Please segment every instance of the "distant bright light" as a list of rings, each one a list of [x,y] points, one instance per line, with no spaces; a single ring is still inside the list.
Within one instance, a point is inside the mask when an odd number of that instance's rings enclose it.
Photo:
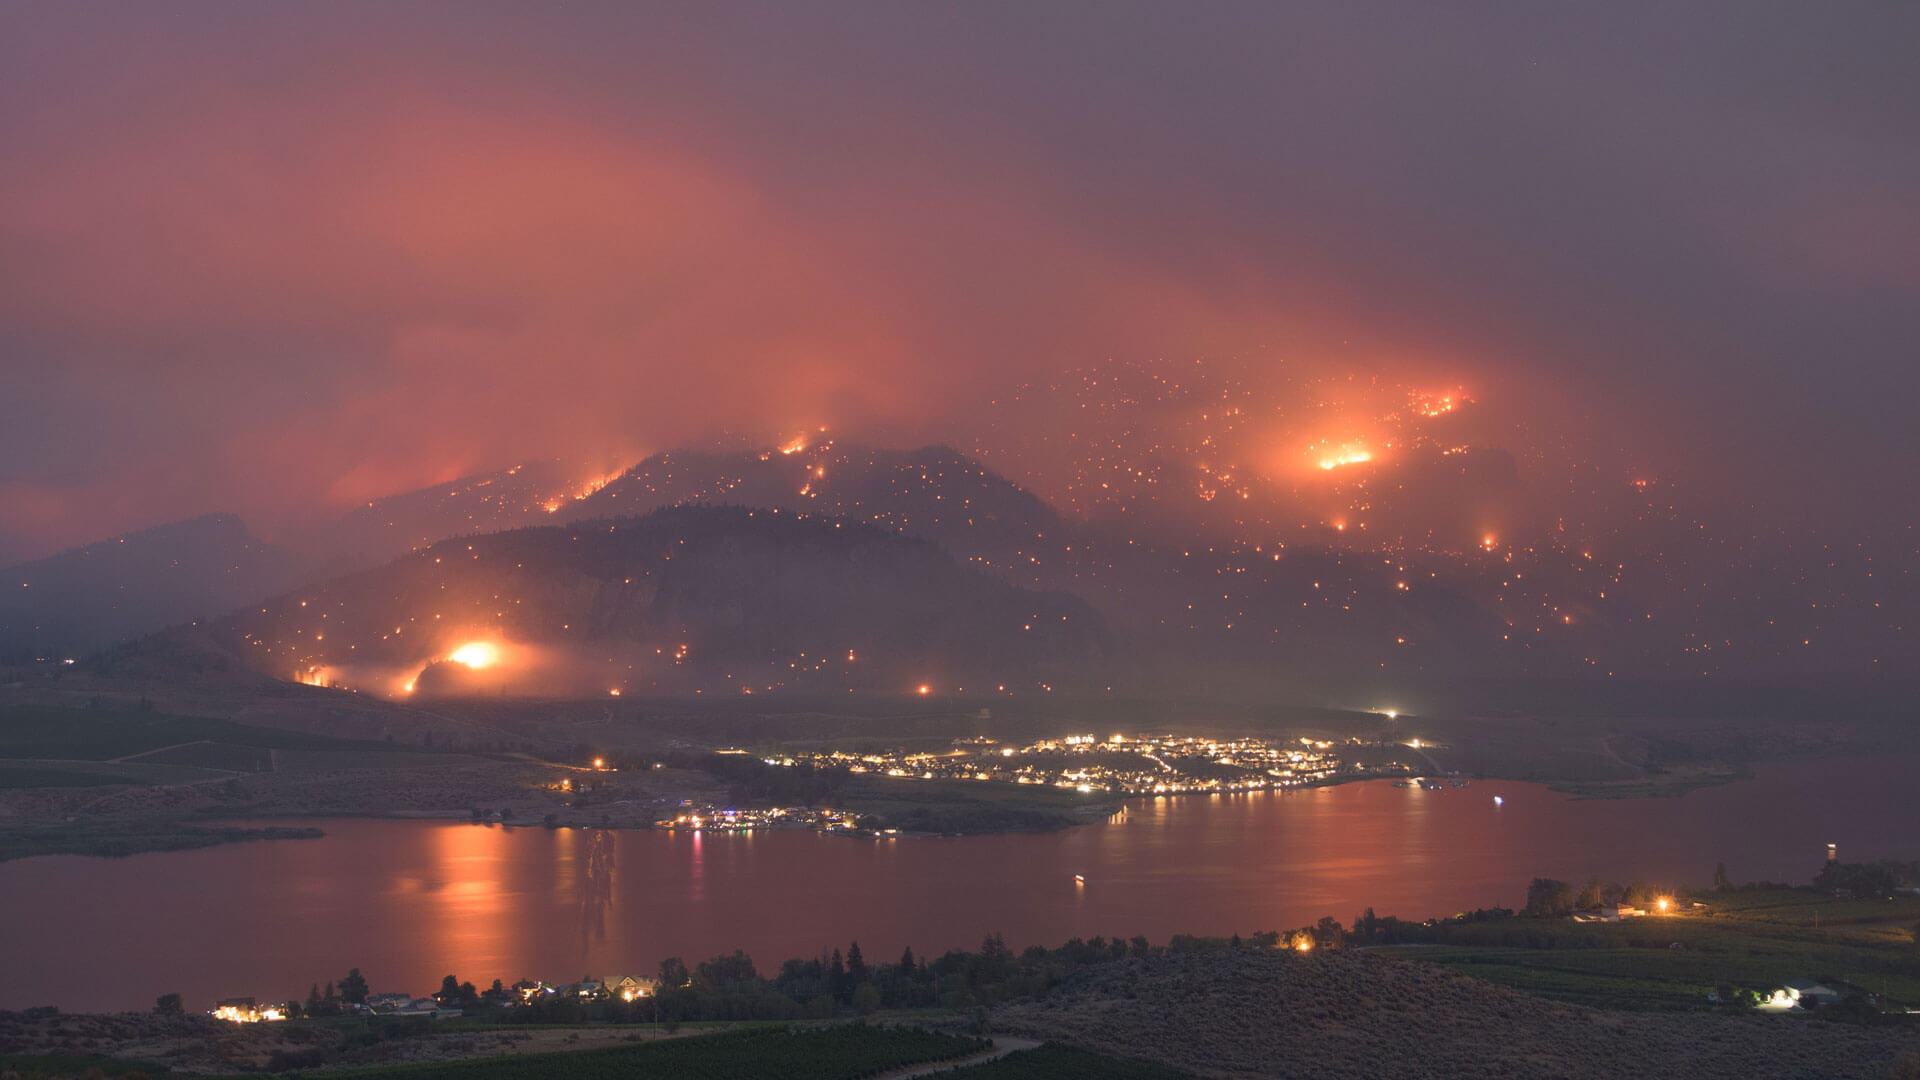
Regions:
[[[1671,899],[1666,897],[1662,897],[1657,900],[1657,909],[1663,913],[1668,912],[1672,905]]]
[[[461,646],[448,655],[448,659],[471,668],[484,668],[497,663],[500,657],[500,651],[497,645],[484,642],[471,642]]]
[[[922,696],[929,695],[931,691],[930,685],[922,684],[917,689],[917,693]]]
[[[1397,719],[1397,710],[1388,709],[1384,711],[1384,715],[1390,720]]]

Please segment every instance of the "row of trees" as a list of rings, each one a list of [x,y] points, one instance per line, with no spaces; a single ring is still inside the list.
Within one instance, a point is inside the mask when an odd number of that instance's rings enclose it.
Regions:
[[[1674,890],[1638,880],[1628,885],[1605,883],[1596,877],[1577,887],[1566,881],[1548,878],[1534,878],[1529,885],[1524,915],[1541,917],[1553,917],[1569,915],[1577,911],[1597,911],[1605,907],[1620,904],[1642,907],[1652,906],[1660,897],[1674,895]]]
[[[668,958],[659,964],[655,994],[628,1001],[613,999],[588,1001],[567,993],[541,995],[523,1007],[501,1008],[513,999],[497,980],[486,992],[447,976],[437,998],[477,1015],[493,1015],[516,1022],[578,1023],[593,1020],[677,1024],[688,1021],[825,1018],[850,1012],[863,1015],[883,1010],[940,1007],[962,1010],[1014,999],[1043,997],[1077,969],[1139,957],[1239,948],[1275,948],[1339,944],[1346,932],[1331,918],[1316,926],[1222,939],[1182,935],[1159,947],[1143,937],[1075,939],[1057,948],[1031,947],[1016,954],[998,934],[987,936],[976,951],[953,950],[934,958],[919,956],[909,947],[895,960],[870,961],[856,942],[813,958],[788,960],[772,975],[763,975],[748,955],[738,950],[689,965],[679,958]]]

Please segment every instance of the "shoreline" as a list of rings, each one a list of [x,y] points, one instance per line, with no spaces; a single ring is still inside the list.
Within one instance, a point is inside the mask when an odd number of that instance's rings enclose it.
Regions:
[[[1107,800],[1053,813],[1052,820],[1035,826],[964,830],[824,828],[806,824],[780,824],[751,827],[675,829],[648,822],[588,820],[581,814],[551,821],[474,818],[470,811],[395,808],[381,809],[293,808],[232,812],[210,810],[162,822],[130,823],[125,830],[112,823],[0,826],[0,863],[27,858],[66,855],[95,858],[120,858],[268,840],[323,838],[327,833],[318,826],[286,826],[276,822],[341,820],[437,822],[518,829],[590,829],[614,831],[694,831],[710,834],[773,832],[810,832],[854,838],[936,839],[1062,832],[1111,820],[1134,803],[1147,800],[1285,793],[1391,780],[1382,776],[1339,776],[1286,787],[1277,786],[1237,791],[1196,791],[1107,795]],[[1689,776],[1618,781],[1549,780],[1536,777],[1459,777],[1472,783],[1526,783],[1583,801],[1677,798],[1693,791],[1753,780],[1758,762],[1727,765]],[[42,836],[51,843],[34,843]]]

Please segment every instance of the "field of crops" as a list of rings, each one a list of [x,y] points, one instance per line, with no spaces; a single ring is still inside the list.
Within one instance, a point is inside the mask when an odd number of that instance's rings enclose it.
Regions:
[[[856,1024],[810,1029],[762,1029],[558,1054],[534,1054],[469,1061],[345,1072],[330,1075],[357,1080],[538,1080],[563,1076],[573,1080],[857,1080],[910,1065],[948,1060],[989,1049],[987,1040],[917,1030]]]
[[[998,1060],[957,1070],[945,1075],[953,1080],[1194,1080],[1190,1074],[1155,1064],[1124,1061],[1054,1043],[1047,1043],[1035,1049],[1016,1052]]]
[[[1489,981],[1552,998],[1599,1007],[1633,1009],[1694,1009],[1711,1007],[1706,996],[1721,986],[1767,990],[1797,978],[1840,978],[1899,1002],[1920,1004],[1920,953],[1913,940],[1913,925],[1920,920],[1920,900],[1862,901],[1835,899],[1802,890],[1781,889],[1711,895],[1712,915],[1640,918],[1617,924],[1576,924],[1563,920],[1538,920],[1538,940],[1524,947],[1497,941],[1489,927],[1463,927],[1456,939],[1440,945],[1388,948],[1381,952],[1440,964]]]

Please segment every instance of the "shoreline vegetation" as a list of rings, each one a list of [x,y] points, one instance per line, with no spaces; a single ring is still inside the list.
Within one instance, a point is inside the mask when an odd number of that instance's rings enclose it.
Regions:
[[[1418,1063],[1411,1075],[1534,1076],[1542,1049],[1597,1037],[1595,1075],[1907,1077],[1920,1019],[1920,863],[1827,864],[1809,885],[1725,883],[1703,890],[1535,879],[1525,910],[1485,909],[1411,923],[1365,910],[1346,925],[1328,916],[1309,926],[1226,937],[1100,937],[1017,951],[992,934],[977,949],[869,960],[856,943],[763,972],[741,951],[691,964],[670,957],[645,976],[477,987],[448,974],[432,997],[380,996],[358,969],[275,1010],[288,1018],[240,1024],[190,1012],[178,995],[163,995],[149,1014],[0,1013],[0,1070],[42,1077],[168,1069],[428,1080],[516,1080],[550,1075],[654,1077],[881,1076],[929,1062],[953,1062],[966,1080],[1052,1076],[1180,1080],[1199,1070],[1254,1076],[1352,1076]]]

